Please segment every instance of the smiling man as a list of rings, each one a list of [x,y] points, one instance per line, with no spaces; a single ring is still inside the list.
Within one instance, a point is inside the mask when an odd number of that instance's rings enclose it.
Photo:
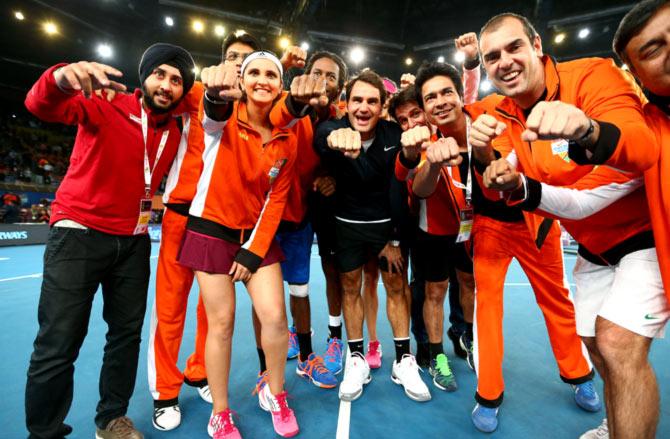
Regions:
[[[532,179],[551,185],[564,186],[575,184],[594,169],[588,164],[607,164],[620,170],[640,172],[652,167],[658,161],[658,146],[644,119],[639,93],[626,75],[611,60],[592,58],[557,63],[543,53],[542,41],[526,17],[505,13],[492,18],[481,28],[480,51],[488,77],[505,98],[491,106],[473,124],[470,139],[480,163],[487,163],[495,153],[492,147],[510,152],[510,161]],[[652,338],[662,335],[663,290],[660,286],[654,240],[648,227],[647,206],[643,203],[635,209],[622,208],[595,230],[600,232],[610,230],[613,237],[591,245],[585,240],[581,242],[575,272],[577,286],[574,298],[577,332],[582,338],[605,384],[605,399],[609,425],[614,437],[648,437],[643,426],[653,422],[652,400],[657,393],[655,380],[647,359],[647,354]],[[546,220],[527,223],[531,232],[540,237]],[[658,322],[648,322],[643,317],[648,313],[659,316]],[[617,224],[630,213],[640,214],[627,223]],[[626,279],[635,279],[634,285],[625,283]]]
[[[52,207],[51,228],[45,252],[44,273],[38,312],[39,328],[29,366],[25,397],[26,423],[31,438],[60,438],[72,432],[72,428],[64,423],[72,401],[74,364],[86,334],[95,292],[102,285],[104,319],[108,325],[100,382],[100,399],[96,411],[96,437],[106,439],[142,437],[125,414],[134,388],[150,271],[149,262],[151,247],[147,227],[151,212],[151,199],[173,159],[180,141],[180,132],[172,113],[194,83],[194,63],[189,53],[181,47],[160,43],[147,48],[140,62],[139,71],[142,89],[130,94],[119,93],[111,102],[92,94],[93,90],[106,87],[124,91],[126,87],[108,78],[122,73],[111,67],[86,61],[53,67],[47,70],[28,93],[25,107],[42,120],[79,126],[70,167],[56,194]]]
[[[336,259],[344,293],[343,304],[344,318],[351,356],[347,363],[344,377],[339,390],[340,399],[350,401],[356,399],[363,393],[363,385],[371,381],[370,368],[364,356],[363,329],[364,314],[361,292],[363,266],[371,259],[378,259],[387,296],[387,312],[395,341],[396,359],[392,368],[392,380],[403,387],[407,395],[416,401],[426,401],[431,397],[427,387],[420,378],[417,364],[410,352],[409,339],[409,306],[404,294],[405,283],[399,238],[401,219],[394,208],[402,204],[400,184],[394,177],[394,166],[400,143],[401,129],[396,124],[380,119],[386,94],[381,78],[371,70],[365,70],[349,82],[346,89],[348,116],[340,120],[324,122],[316,131],[314,146],[322,158],[322,162],[335,178],[337,186],[335,208],[337,244]]]

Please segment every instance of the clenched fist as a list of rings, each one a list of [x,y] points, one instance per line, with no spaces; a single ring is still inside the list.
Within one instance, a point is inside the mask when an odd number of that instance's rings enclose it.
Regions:
[[[305,67],[306,53],[307,52],[298,46],[291,46],[286,49],[281,58],[280,61],[284,69],[287,70],[292,67],[303,68]]]
[[[400,89],[404,89],[414,84],[416,79],[415,75],[414,75],[410,73],[403,73],[400,79]]]
[[[589,130],[592,123],[591,119],[580,109],[570,104],[564,103],[560,101],[542,102],[537,103],[526,120],[526,129],[521,135],[522,140],[531,142],[540,139],[556,139],[577,140],[582,138]]]
[[[425,149],[430,141],[431,135],[430,129],[425,126],[417,126],[415,127],[403,132],[401,136],[402,151],[405,158],[411,161],[415,161],[419,155],[422,149]]]
[[[516,189],[522,184],[521,176],[511,164],[506,159],[502,158],[491,162],[483,174],[483,182],[486,188],[503,191],[508,191]]]
[[[360,154],[362,143],[360,133],[350,128],[341,128],[331,132],[327,138],[327,143],[330,148],[342,152],[345,156],[353,159],[357,158]]]
[[[450,137],[448,138],[440,138],[429,146],[426,151],[426,159],[430,164],[439,165],[456,166],[460,165],[463,159],[461,155],[459,146],[454,138]]]
[[[242,94],[236,65],[223,63],[218,65],[205,68],[200,72],[201,80],[206,90],[207,95],[213,98],[228,101],[232,101],[240,99]]]
[[[455,46],[457,50],[462,52],[465,54],[466,60],[474,60],[478,58],[478,42],[476,33],[470,32],[459,36],[455,41]]]
[[[295,77],[291,83],[290,94],[295,101],[304,105],[310,105],[314,107],[326,107],[329,103],[329,99],[327,95],[326,81],[310,75],[306,74]]]

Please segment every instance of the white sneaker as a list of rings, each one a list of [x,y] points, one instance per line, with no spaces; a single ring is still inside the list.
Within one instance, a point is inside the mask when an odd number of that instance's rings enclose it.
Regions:
[[[609,435],[607,418],[604,418],[600,426],[594,429],[588,431],[581,435],[579,439],[609,439]]]
[[[198,393],[203,400],[208,403],[212,404],[213,402],[209,387],[208,385],[203,385],[205,386],[199,387],[197,389]]]
[[[179,405],[176,404],[172,406],[158,408],[154,407],[152,422],[153,426],[158,430],[167,431],[177,428],[181,422],[181,415]]]
[[[212,418],[214,417],[214,413],[213,411],[211,412],[209,420],[207,424],[207,432],[209,436],[213,438],[215,430],[214,426],[212,424]]]
[[[347,359],[344,376],[339,389],[339,399],[346,401],[353,401],[360,397],[363,391],[363,386],[371,381],[370,368],[362,354],[355,352]]]
[[[419,372],[419,367],[416,362],[414,356],[410,354],[404,354],[400,362],[394,361],[393,365],[391,378],[393,382],[404,387],[405,392],[408,397],[416,401],[423,402],[431,399],[431,395],[428,388],[421,378]]]

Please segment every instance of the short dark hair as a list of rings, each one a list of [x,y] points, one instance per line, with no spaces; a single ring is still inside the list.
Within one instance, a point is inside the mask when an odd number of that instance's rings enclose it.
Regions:
[[[416,98],[415,85],[410,85],[393,96],[389,102],[388,113],[397,121],[396,111],[397,111],[399,107],[408,103],[415,103],[419,105]]]
[[[260,50],[261,47],[257,40],[251,35],[245,32],[237,31],[229,34],[224,40],[222,44],[222,60],[225,59],[226,52],[232,44],[239,43],[247,45],[251,47],[255,51]]]
[[[327,58],[333,61],[337,65],[339,69],[338,82],[338,91],[341,92],[347,79],[348,74],[347,67],[345,63],[342,58],[335,54],[331,52],[327,51],[319,51],[312,54],[309,58],[306,65],[305,69],[305,73],[309,73],[312,68],[314,63],[320,59]]]
[[[479,41],[481,41],[482,36],[485,32],[498,30],[504,20],[510,18],[515,19],[521,22],[525,33],[531,43],[538,34],[531,22],[525,16],[510,12],[505,12],[494,16],[486,22],[479,32]]]
[[[429,80],[437,76],[444,76],[449,78],[453,83],[457,93],[461,99],[463,99],[464,89],[463,91],[462,77],[458,69],[449,63],[437,62],[424,62],[420,67],[417,73],[415,81],[415,98],[420,107],[423,109],[423,105],[422,86]]]
[[[366,69],[361,72],[356,76],[352,78],[349,81],[346,86],[346,98],[348,103],[351,97],[351,91],[353,87],[356,82],[361,81],[369,84],[373,86],[379,90],[380,96],[380,103],[383,105],[386,100],[387,93],[384,86],[382,79],[378,74],[370,69]]]
[[[662,8],[666,6],[670,6],[670,0],[644,0],[631,9],[623,18],[616,31],[613,40],[613,50],[622,62],[627,63],[631,63],[625,52],[627,46],[631,39],[636,36],[654,15]]]

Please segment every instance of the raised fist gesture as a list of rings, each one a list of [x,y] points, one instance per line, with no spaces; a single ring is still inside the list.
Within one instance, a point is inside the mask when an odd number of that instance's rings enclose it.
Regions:
[[[554,101],[548,102],[544,101],[537,103],[527,118],[526,125],[526,129],[521,135],[522,140],[531,142],[540,139],[555,139],[578,140],[588,132],[592,123],[589,117],[580,109],[570,104],[564,103],[560,101]]]
[[[118,82],[109,79],[108,75],[116,77],[121,77],[122,73],[118,70],[110,66],[94,62],[80,61],[80,62],[69,64],[54,71],[54,78],[59,88],[63,90],[82,91],[87,98],[90,97],[93,91],[105,88],[109,88],[119,91],[126,91],[126,86]]]
[[[292,67],[303,68],[305,67],[305,62],[307,54],[305,50],[298,46],[289,46],[285,51],[281,57],[280,61],[284,69],[287,70]]]
[[[404,90],[406,88],[414,84],[416,79],[415,75],[414,75],[410,73],[403,73],[400,79],[400,88]]]
[[[341,128],[331,132],[327,138],[327,143],[330,148],[334,150],[341,151],[345,156],[353,159],[357,158],[360,154],[362,143],[360,133],[350,128]]]
[[[201,80],[206,90],[208,96],[215,99],[227,101],[232,101],[240,99],[242,94],[236,65],[221,63],[221,64],[205,68],[200,72]]]
[[[425,149],[430,141],[431,135],[430,129],[425,126],[417,126],[402,133],[401,138],[402,152],[406,159],[413,161],[417,159],[422,149]]]
[[[441,138],[429,145],[426,151],[426,160],[431,164],[439,165],[456,166],[460,165],[463,159],[461,155],[459,146],[453,137]]]
[[[326,80],[320,79],[312,75],[305,74],[295,77],[291,83],[290,94],[295,101],[306,105],[325,107],[329,104],[329,100],[326,89]]]
[[[521,176],[516,170],[506,159],[502,158],[491,162],[483,174],[483,182],[486,188],[503,191],[507,191],[517,189],[521,184]]]
[[[465,54],[466,60],[475,60],[478,56],[478,42],[476,33],[470,32],[459,36],[455,41],[455,46],[457,50],[462,52]]]

